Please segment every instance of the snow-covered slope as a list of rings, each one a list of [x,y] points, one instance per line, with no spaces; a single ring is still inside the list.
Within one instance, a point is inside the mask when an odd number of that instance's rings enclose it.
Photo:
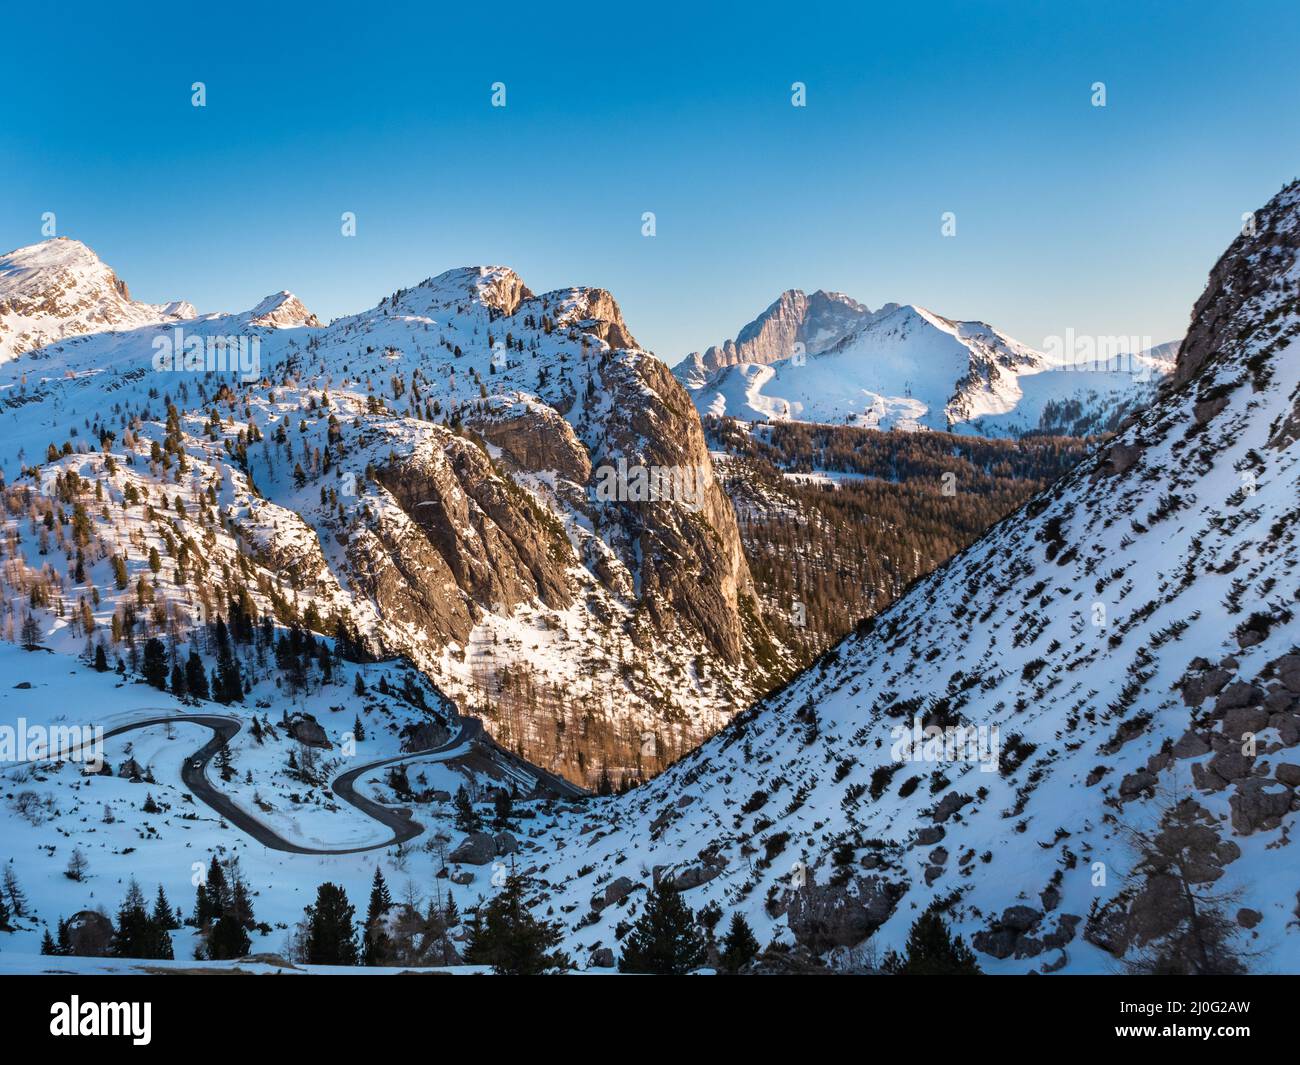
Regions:
[[[1089,431],[1110,427],[1123,414],[1150,401],[1157,380],[1170,368],[1167,346],[1097,363],[1093,358],[1081,363],[1072,351],[1048,354],[1033,350],[984,323],[952,321],[922,307],[891,305],[861,317],[830,343],[761,360],[731,359],[711,368],[697,358],[684,361],[677,370],[702,413],[752,420],[791,420],[856,425],[874,428],[939,429],[995,436],[1019,436],[1036,429],[1054,433],[1064,426]]]
[[[711,902],[744,912],[760,937],[809,951],[859,950],[859,959],[901,945],[915,917],[934,904],[975,949],[986,972],[1107,971],[1159,934],[1170,907],[1151,906],[1153,882],[1137,883],[1131,830],[1148,831],[1181,799],[1201,825],[1196,846],[1212,856],[1199,886],[1233,898],[1224,909],[1254,970],[1300,970],[1295,839],[1300,798],[1300,554],[1300,300],[1300,184],[1293,184],[1261,211],[1258,236],[1239,238],[1216,266],[1163,398],[1061,480],[935,572],[797,679],[646,786],[587,812],[581,839],[559,825],[565,848],[541,868],[547,903],[566,915],[575,946],[614,945],[656,875],[673,876],[696,910]],[[921,725],[970,729],[977,760],[955,760],[953,745],[910,750],[900,741]],[[907,309],[889,329],[901,343],[905,330],[961,335]]]
[[[66,238],[57,238],[0,255],[0,362],[71,336],[194,318],[198,314],[188,302],[176,301],[163,305],[144,304],[131,299],[127,286],[84,243]]]

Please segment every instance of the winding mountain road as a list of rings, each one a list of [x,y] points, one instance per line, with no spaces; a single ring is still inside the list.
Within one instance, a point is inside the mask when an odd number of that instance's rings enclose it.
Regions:
[[[393,834],[389,840],[361,846],[341,848],[308,847],[285,838],[237,804],[214,785],[207,775],[207,766],[220,750],[239,733],[244,723],[237,717],[214,714],[162,714],[119,725],[104,732],[101,740],[146,727],[182,723],[201,725],[213,731],[213,738],[181,762],[181,780],[191,793],[223,818],[266,847],[290,853],[321,855],[342,855],[386,848],[407,842],[423,833],[425,827],[414,819],[410,808],[386,806],[357,792],[357,781],[375,769],[405,761],[464,753],[477,741],[492,751],[501,751],[483,731],[482,722],[475,718],[462,718],[459,733],[438,746],[400,754],[364,764],[342,773],[331,782],[332,793],[362,813],[386,826]],[[528,771],[561,797],[580,798],[586,794],[582,789],[549,772],[530,766]],[[144,713],[154,708],[141,708]]]
[[[383,842],[348,848],[320,848],[304,846],[282,837],[267,825],[248,813],[215,786],[205,773],[209,762],[241,729],[242,724],[237,718],[215,715],[195,714],[154,717],[118,726],[105,732],[104,739],[149,726],[182,723],[199,724],[212,730],[214,735],[204,746],[182,762],[181,780],[195,796],[232,824],[268,848],[292,853],[322,855],[341,855],[385,848],[409,841],[422,833],[425,828],[413,818],[409,809],[388,807],[355,792],[357,779],[378,767],[410,759],[447,753],[481,733],[482,724],[475,719],[467,719],[458,735],[439,746],[375,761],[347,771],[332,782],[332,790],[338,797],[391,830],[393,837]]]

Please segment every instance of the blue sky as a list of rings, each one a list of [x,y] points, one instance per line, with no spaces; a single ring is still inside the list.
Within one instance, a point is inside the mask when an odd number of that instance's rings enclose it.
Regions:
[[[322,317],[342,316],[453,265],[494,262],[513,266],[534,290],[584,283],[611,289],[639,340],[667,360],[729,336],[788,287],[840,289],[869,304],[916,302],[952,317],[984,319],[1031,345],[1065,332],[1178,337],[1210,268],[1249,212],[1300,172],[1300,17],[1294,3],[1044,3],[524,5],[501,0],[487,5],[209,5],[10,7],[0,48],[7,100],[0,116],[0,248],[39,241],[42,212],[56,211],[59,233],[87,241],[144,300],[189,299],[202,310],[242,310],[280,287],[293,290]],[[341,212],[357,213],[357,237],[340,236]],[[807,107],[790,106],[791,82],[807,84]],[[207,83],[207,107],[190,106],[192,82]],[[507,84],[507,107],[490,107],[492,82]],[[1090,105],[1092,82],[1106,82],[1107,107]],[[939,235],[944,211],[956,213],[957,236]],[[657,236],[641,236],[642,212],[656,213]]]

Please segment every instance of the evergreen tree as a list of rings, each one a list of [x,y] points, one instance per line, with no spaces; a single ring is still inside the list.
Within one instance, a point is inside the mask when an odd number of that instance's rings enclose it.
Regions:
[[[170,676],[170,691],[178,697],[182,697],[187,693],[184,671],[179,661],[173,663]]]
[[[705,940],[696,927],[694,914],[665,876],[650,891],[644,909],[628,934],[619,964],[620,972],[666,975],[681,975],[699,968],[705,961]]]
[[[19,884],[11,862],[6,863],[2,883],[3,894],[7,899],[13,915],[17,917],[28,916],[27,899]]]
[[[96,644],[94,660],[94,669],[101,673],[109,671],[109,665],[108,665],[103,643]]]
[[[133,878],[129,884],[127,895],[119,911],[112,949],[113,956],[133,958],[169,959],[173,957],[170,938],[165,927],[161,927],[153,921],[146,908],[144,897],[138,884]]]
[[[493,797],[494,809],[494,826],[498,829],[508,828],[513,806],[512,798],[509,792],[504,789],[499,789]]]
[[[755,957],[759,949],[759,943],[741,912],[737,910],[734,914],[727,934],[723,941],[721,954],[723,965],[727,972],[736,973]]]
[[[245,929],[254,928],[255,920],[250,894],[236,857],[231,862],[231,879],[230,899],[227,913]]]
[[[465,787],[461,784],[454,796],[455,820],[456,827],[459,831],[470,833],[479,831],[481,827],[481,820],[475,810]]]
[[[355,718],[353,733],[354,739],[358,742],[364,742],[366,738],[365,727],[358,713]]]
[[[201,882],[196,889],[196,897],[193,922],[196,927],[201,929],[208,926],[213,919],[211,907],[209,902],[205,885]]]
[[[563,937],[559,926],[534,917],[522,898],[526,882],[522,875],[511,873],[498,894],[491,901],[481,905],[470,921],[470,942],[464,957],[471,964],[489,964],[497,975],[536,975],[570,968],[572,963],[568,956],[557,949]]]
[[[247,932],[255,924],[250,896],[237,859],[233,857],[224,868],[214,857],[210,866],[206,885],[199,885],[196,903],[196,922],[200,928],[207,928],[205,947],[200,949],[203,956],[210,960],[234,959],[246,956],[251,951],[251,940]]]
[[[230,904],[230,895],[223,867],[215,855],[211,858],[207,874],[206,893],[210,918],[214,920],[226,912]]]
[[[209,685],[204,665],[196,650],[191,649],[186,664],[186,689],[190,694],[199,699],[208,699],[210,695]]]
[[[180,928],[180,923],[176,920],[175,915],[166,896],[163,886],[160,884],[157,892],[154,909],[151,918],[158,927],[170,930]]]
[[[230,754],[228,742],[223,742],[216,755],[216,761],[220,777],[225,782],[230,782],[234,776],[234,769]]]
[[[977,975],[981,973],[974,954],[964,943],[960,935],[953,938],[939,913],[932,908],[927,910],[912,924],[903,956],[891,950],[882,962],[882,970],[891,975]]]
[[[47,926],[43,935],[40,950],[40,954],[48,956],[58,954],[58,948]]]
[[[168,675],[165,646],[160,639],[151,638],[145,643],[142,671],[143,676],[146,682],[162,691],[166,688]]]
[[[240,958],[249,954],[251,950],[251,941],[246,930],[230,912],[219,917],[213,925],[206,942],[205,957],[210,960],[220,960]]]
[[[342,887],[331,883],[320,884],[315,903],[305,908],[305,960],[311,964],[356,965],[358,960],[355,932],[353,925],[355,911]]]
[[[387,962],[391,948],[391,943],[382,923],[385,916],[392,903],[388,888],[377,864],[374,875],[364,930],[365,939],[363,965],[381,965]]]
[[[9,922],[10,918],[9,908],[3,897],[0,897],[0,931],[14,931]]]
[[[225,704],[243,701],[243,686],[241,672],[229,646],[225,644],[224,651],[219,647],[217,674],[217,687],[214,693],[216,700]]]

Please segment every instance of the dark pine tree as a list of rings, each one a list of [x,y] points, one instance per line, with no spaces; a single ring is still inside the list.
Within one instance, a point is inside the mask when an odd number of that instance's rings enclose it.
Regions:
[[[494,811],[494,827],[501,830],[508,828],[513,809],[513,802],[510,793],[504,789],[498,789],[493,797]]]
[[[196,889],[196,898],[193,922],[196,927],[201,929],[208,926],[212,920],[212,913],[205,885],[201,882]]]
[[[207,938],[205,955],[208,960],[219,960],[240,958],[249,954],[251,949],[251,941],[246,930],[231,913],[225,913],[215,921]]]
[[[463,785],[457,789],[454,797],[455,819],[456,828],[460,831],[470,833],[479,831],[481,827],[481,821],[473,806],[467,791]]]
[[[180,924],[176,919],[175,915],[166,896],[163,886],[159,884],[158,890],[152,915],[152,919],[158,926],[169,930],[179,928]]]
[[[156,924],[147,911],[143,894],[137,882],[133,878],[129,884],[127,895],[119,911],[112,950],[115,957],[144,958],[170,960],[173,956],[170,937],[166,928]]]
[[[219,618],[216,627],[216,637],[218,662],[217,669],[217,682],[213,693],[216,700],[224,704],[243,701],[243,687],[242,678],[238,664],[234,657],[224,620]]]
[[[759,944],[750,927],[740,911],[735,911],[726,936],[723,941],[721,955],[724,968],[728,973],[736,973],[752,960],[758,952]]]
[[[391,951],[391,943],[383,925],[383,920],[392,903],[391,895],[377,864],[374,875],[364,930],[364,949],[363,964],[372,966],[387,964]]]
[[[186,693],[185,672],[179,661],[173,663],[170,675],[170,691],[175,695],[182,698]]]
[[[146,682],[158,689],[165,690],[167,684],[168,674],[165,646],[160,639],[151,638],[145,643],[142,670],[143,676]]]
[[[355,931],[353,926],[355,911],[342,887],[331,883],[320,884],[315,903],[305,908],[306,920],[305,955],[309,964],[357,965],[358,957]]]
[[[189,694],[199,699],[208,699],[210,695],[209,683],[203,662],[196,650],[191,649],[185,666],[186,678],[186,688]]]
[[[230,892],[222,865],[214,854],[210,862],[207,874],[206,891],[209,919],[213,921],[226,912],[230,904]]]
[[[694,914],[665,876],[650,891],[644,909],[628,934],[619,964],[620,972],[665,975],[678,975],[688,973],[701,966],[705,959],[705,940],[696,927]]]
[[[569,969],[572,964],[568,956],[557,949],[563,937],[559,926],[534,917],[522,898],[526,883],[522,875],[512,873],[499,893],[491,901],[481,905],[469,922],[470,942],[464,957],[471,964],[488,964],[497,975],[536,975]]]
[[[981,973],[974,954],[964,943],[960,936],[952,937],[939,912],[929,909],[912,924],[903,956],[891,950],[882,963],[882,970],[893,975],[977,975]]]

